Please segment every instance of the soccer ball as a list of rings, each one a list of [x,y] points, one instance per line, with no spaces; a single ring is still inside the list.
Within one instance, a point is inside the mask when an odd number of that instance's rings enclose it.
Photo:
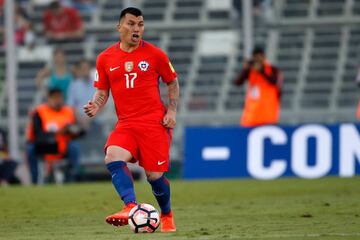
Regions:
[[[159,213],[152,205],[143,203],[132,208],[129,214],[129,225],[132,231],[136,233],[151,233],[155,231],[159,226],[160,224],[160,220]]]

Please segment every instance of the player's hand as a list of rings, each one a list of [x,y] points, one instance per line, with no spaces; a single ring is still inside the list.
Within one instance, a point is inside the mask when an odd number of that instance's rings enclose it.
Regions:
[[[167,128],[174,128],[176,124],[176,112],[172,110],[168,109],[168,110],[162,121],[162,125]]]
[[[98,105],[91,101],[87,101],[89,102],[85,105],[83,107],[85,114],[87,114],[87,116],[92,117],[93,117],[98,113],[99,109],[100,109]]]

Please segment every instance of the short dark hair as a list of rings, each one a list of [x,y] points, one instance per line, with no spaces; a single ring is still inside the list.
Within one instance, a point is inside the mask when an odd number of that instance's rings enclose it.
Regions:
[[[264,55],[265,54],[264,47],[260,46],[255,46],[252,53],[254,54],[252,55],[259,54],[263,54]]]
[[[140,9],[133,7],[130,7],[126,8],[122,10],[119,18],[119,23],[123,17],[127,14],[128,14],[128,13],[137,17],[142,16],[143,16],[142,11]]]
[[[60,8],[61,6],[59,1],[56,0],[51,2],[50,3],[48,6],[49,9],[52,10],[56,10]]]
[[[57,88],[49,88],[48,91],[48,97],[51,97],[57,94],[63,95],[63,91],[62,93],[61,89]]]

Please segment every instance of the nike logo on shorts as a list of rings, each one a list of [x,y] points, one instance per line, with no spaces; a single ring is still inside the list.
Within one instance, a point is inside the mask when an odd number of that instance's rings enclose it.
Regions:
[[[166,161],[158,161],[158,163],[156,164],[160,165],[164,164]]]
[[[110,72],[115,70],[119,68],[121,66],[119,66],[112,68],[110,66]]]

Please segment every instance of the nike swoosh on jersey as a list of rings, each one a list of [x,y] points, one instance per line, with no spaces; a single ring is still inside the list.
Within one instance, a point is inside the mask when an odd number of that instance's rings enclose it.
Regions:
[[[112,68],[110,66],[110,72],[115,70],[119,68],[121,66],[119,66]]]
[[[158,161],[158,165],[161,165],[165,163],[167,161],[160,161],[162,162]]]

